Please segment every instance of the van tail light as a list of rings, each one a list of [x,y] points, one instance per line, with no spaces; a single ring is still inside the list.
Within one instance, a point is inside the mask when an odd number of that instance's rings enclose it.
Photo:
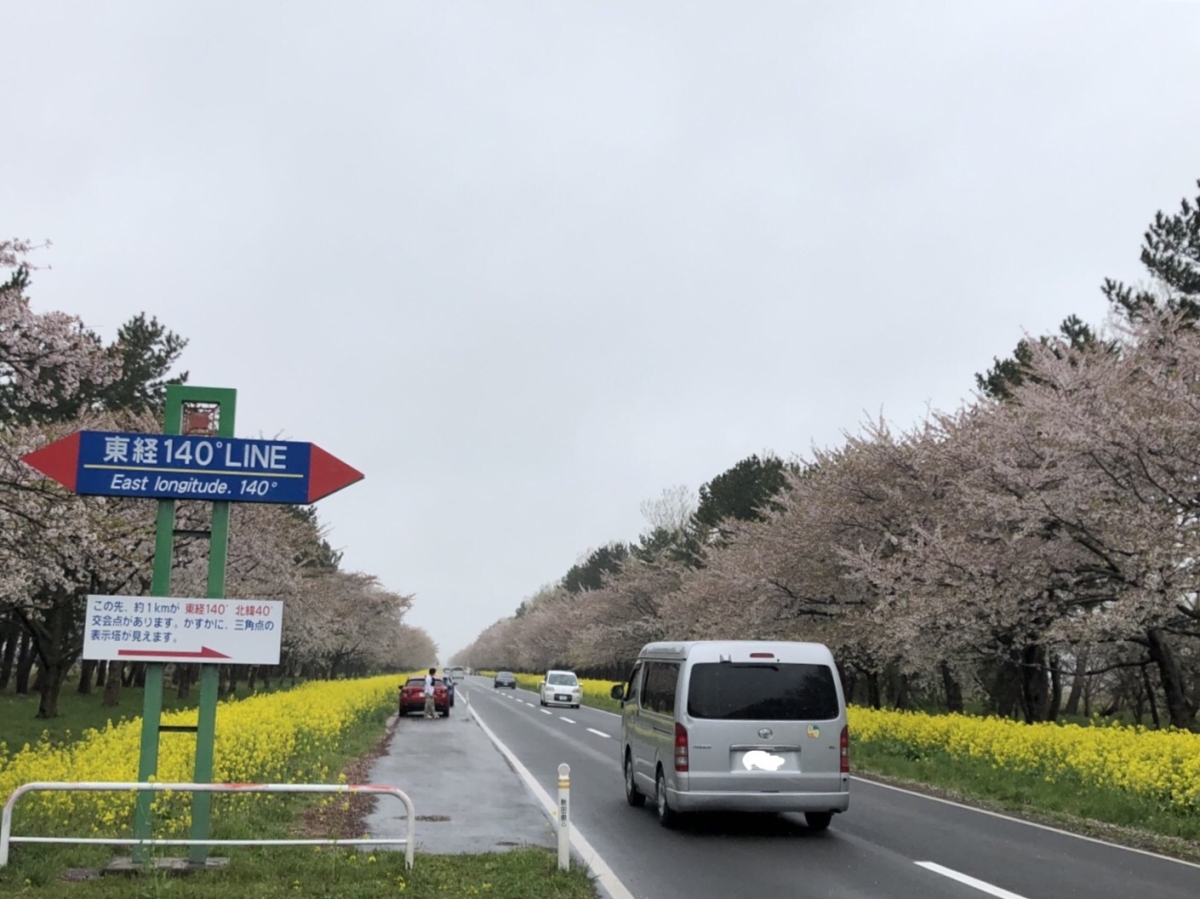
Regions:
[[[850,774],[849,741],[848,725],[842,728],[840,738],[840,773],[846,774]]]
[[[674,760],[674,767],[676,772],[687,772],[689,768],[688,734],[686,728],[680,723],[675,723]]]

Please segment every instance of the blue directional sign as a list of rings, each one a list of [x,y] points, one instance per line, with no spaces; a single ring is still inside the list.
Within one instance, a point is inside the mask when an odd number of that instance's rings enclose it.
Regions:
[[[312,443],[211,437],[89,431],[80,431],[23,457],[25,462],[79,494],[169,499],[294,504],[308,504],[363,478],[363,474]]]

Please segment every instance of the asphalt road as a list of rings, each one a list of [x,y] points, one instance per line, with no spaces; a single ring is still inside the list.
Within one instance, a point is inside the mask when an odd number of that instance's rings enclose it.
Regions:
[[[1200,895],[1200,867],[1111,846],[858,780],[852,783],[851,807],[824,833],[809,832],[800,816],[705,815],[687,819],[678,831],[660,828],[650,808],[634,809],[625,803],[620,766],[620,717],[594,709],[542,709],[534,692],[493,689],[488,678],[469,678],[462,691],[480,719],[514,754],[551,796],[556,795],[557,766],[564,761],[571,766],[571,810],[573,822],[636,899],[726,899],[746,897],[827,897],[831,899],[978,899],[989,895],[1009,899],[1142,899],[1194,899]]]

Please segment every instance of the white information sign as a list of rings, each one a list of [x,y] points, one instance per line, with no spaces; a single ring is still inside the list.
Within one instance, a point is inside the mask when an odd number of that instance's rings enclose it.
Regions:
[[[155,662],[245,664],[275,665],[279,663],[282,626],[282,601],[169,598],[89,595],[88,599],[83,652],[83,659]]]

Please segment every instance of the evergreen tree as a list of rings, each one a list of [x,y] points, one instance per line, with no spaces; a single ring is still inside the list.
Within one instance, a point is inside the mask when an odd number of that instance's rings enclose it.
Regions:
[[[795,469],[775,456],[768,456],[762,460],[755,453],[700,487],[697,511],[693,516],[693,526],[703,530],[714,530],[724,519],[762,520],[771,500],[785,485],[788,471]]]
[[[1183,198],[1179,214],[1165,215],[1160,209],[1145,234],[1140,259],[1152,276],[1168,288],[1170,292],[1164,303],[1160,304],[1159,298],[1149,291],[1131,288],[1110,278],[1105,280],[1102,290],[1112,306],[1131,322],[1141,321],[1162,306],[1173,312],[1182,313],[1188,322],[1194,323],[1200,319],[1200,195],[1192,202]]]
[[[622,563],[629,555],[631,550],[624,543],[614,542],[591,552],[585,562],[574,565],[563,578],[562,585],[567,591],[576,594],[589,590],[596,590],[602,586],[604,574],[619,571]]]

